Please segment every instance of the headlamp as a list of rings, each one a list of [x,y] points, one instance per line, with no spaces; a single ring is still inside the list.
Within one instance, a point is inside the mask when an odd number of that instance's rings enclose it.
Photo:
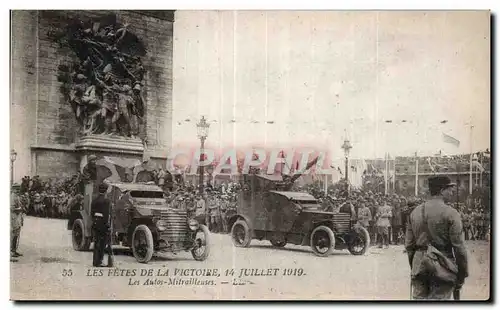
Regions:
[[[199,225],[198,221],[194,219],[190,219],[188,222],[189,229],[193,230],[191,231],[196,231],[199,227]]]

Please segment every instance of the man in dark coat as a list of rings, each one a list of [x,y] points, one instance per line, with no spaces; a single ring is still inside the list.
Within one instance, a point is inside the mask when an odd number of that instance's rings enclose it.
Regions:
[[[104,196],[106,192],[108,187],[104,182],[98,186],[99,195],[92,201],[91,206],[91,213],[93,220],[94,249],[93,254],[93,267],[102,267],[102,262],[104,255],[104,251],[107,244],[107,240],[109,232],[109,222],[111,210],[111,201]]]
[[[392,239],[393,243],[397,245],[398,244],[400,239],[399,236],[403,234],[401,233],[402,227],[402,216],[403,200],[395,199],[394,199],[392,212],[393,216],[391,219],[392,223],[391,222],[392,232]]]
[[[408,254],[412,277],[412,294],[414,299],[450,299],[453,290],[461,288],[468,273],[467,255],[462,231],[463,229],[460,214],[454,209],[446,204],[445,200],[453,197],[452,184],[448,177],[438,176],[429,178],[429,187],[431,198],[424,203],[416,207],[410,215],[407,229],[405,245]],[[455,262],[458,270],[456,283],[452,283],[436,276],[434,273],[430,274],[424,263],[426,259],[425,254],[428,249],[428,245],[432,245],[446,258]]]

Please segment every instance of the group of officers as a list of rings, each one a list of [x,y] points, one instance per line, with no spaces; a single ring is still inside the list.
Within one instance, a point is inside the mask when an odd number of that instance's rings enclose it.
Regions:
[[[413,208],[409,215],[406,227],[405,246],[411,270],[412,299],[450,299],[452,293],[456,300],[458,293],[468,275],[468,267],[462,220],[459,212],[445,202],[452,197],[454,184],[448,177],[438,176],[429,178],[430,199]],[[108,219],[111,208],[111,201],[104,196],[107,190],[107,184],[100,184],[98,188],[99,194],[91,203],[91,213],[94,221],[93,226],[95,247],[94,245],[93,266],[103,266],[102,262],[110,227]],[[23,224],[23,209],[19,200],[19,186],[13,186],[11,198],[11,261],[22,255],[18,251],[20,231]],[[390,219],[393,215],[391,207],[385,205],[379,207],[376,214],[378,224],[378,232],[382,237],[382,243],[387,244]],[[348,212],[353,215],[357,214],[360,223],[365,226],[371,212],[366,204],[359,207],[357,213],[351,203],[345,203],[339,207],[339,212]],[[202,195],[194,205],[195,211],[204,200]]]
[[[199,193],[194,187],[188,186],[166,193],[166,200],[168,205],[173,208],[186,210],[189,217],[196,218],[201,223],[206,225],[211,232],[221,232],[225,233],[229,232],[228,222],[228,218],[236,212],[237,194],[237,185],[231,184],[226,187],[223,186],[215,188],[211,186],[206,187],[203,193]]]

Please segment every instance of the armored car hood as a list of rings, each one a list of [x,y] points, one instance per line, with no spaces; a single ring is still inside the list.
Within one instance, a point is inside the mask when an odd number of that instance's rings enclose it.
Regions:
[[[271,193],[277,194],[285,197],[290,200],[297,201],[306,201],[312,203],[318,201],[313,196],[307,193],[300,192],[284,191],[268,191]]]

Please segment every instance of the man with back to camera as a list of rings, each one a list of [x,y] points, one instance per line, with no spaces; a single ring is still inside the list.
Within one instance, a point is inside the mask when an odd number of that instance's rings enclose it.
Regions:
[[[107,245],[107,239],[109,232],[109,219],[111,211],[111,201],[104,196],[108,188],[107,184],[101,183],[98,188],[99,193],[97,197],[92,201],[91,206],[91,213],[93,220],[93,233],[94,239],[93,262],[93,267],[103,267],[102,263],[104,255],[104,251]]]
[[[411,282],[413,299],[450,299],[452,292],[461,288],[468,273],[467,255],[464,238],[462,234],[462,223],[459,212],[444,203],[454,196],[452,188],[455,184],[451,182],[449,178],[444,176],[429,177],[430,199],[417,207],[410,214],[407,229],[405,245],[408,255],[412,277]],[[447,278],[440,277],[435,273],[430,273],[426,267],[426,253],[428,253],[428,245],[431,245],[439,251],[438,255],[443,255],[444,261],[456,263],[457,270],[455,283]]]

